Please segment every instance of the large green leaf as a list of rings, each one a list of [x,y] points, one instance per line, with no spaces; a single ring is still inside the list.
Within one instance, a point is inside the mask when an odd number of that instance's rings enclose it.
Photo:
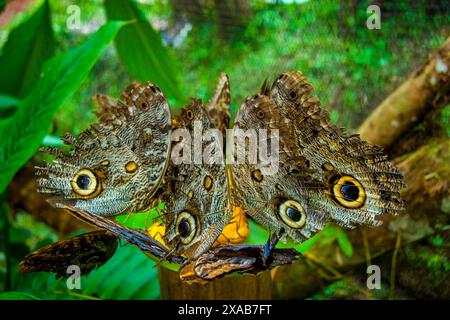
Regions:
[[[102,27],[86,41],[77,47],[55,57],[49,60],[44,66],[40,79],[31,93],[20,105],[16,113],[11,117],[0,123],[0,165],[2,169],[0,173],[0,192],[4,191],[10,180],[20,167],[24,165],[40,145],[46,133],[57,110],[69,96],[75,92],[101,54],[112,40],[120,28],[125,24],[121,21],[110,21]]]
[[[116,48],[122,63],[125,65],[129,73],[135,80],[144,81],[151,81],[160,87],[169,99],[175,99],[180,103],[182,99],[177,79],[179,78],[179,69],[176,62],[171,55],[169,51],[162,43],[160,34],[154,30],[144,15],[139,9],[134,1],[128,0],[105,0],[105,6],[108,19],[131,20],[135,20],[136,22],[128,25],[121,29],[115,40]]]
[[[16,107],[21,102],[17,98],[7,95],[0,94],[0,110],[3,110]]]
[[[0,94],[0,119],[6,118],[12,115],[15,111],[20,102],[17,98],[6,95]]]
[[[106,299],[158,299],[160,294],[157,270],[154,262],[141,252],[137,247],[128,244],[119,247],[113,257],[105,264],[96,270],[92,271],[89,275],[82,277],[81,288],[81,292],[87,296],[93,296]]]
[[[11,292],[6,292],[0,293],[0,300],[40,300],[39,298],[31,294],[23,292],[19,292],[9,291]]]
[[[4,45],[0,59],[0,92],[6,94],[18,97],[24,97],[30,92],[38,79],[43,65],[45,61],[54,55],[56,46],[51,25],[50,10],[48,1],[44,1],[34,14],[26,21],[18,26],[16,29],[12,30],[5,45]]]

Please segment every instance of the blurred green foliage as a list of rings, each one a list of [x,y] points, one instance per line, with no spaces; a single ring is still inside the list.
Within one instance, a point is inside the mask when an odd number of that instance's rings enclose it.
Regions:
[[[2,139],[0,143],[0,164],[5,167],[0,174],[0,193],[5,190],[10,180],[17,171],[35,152],[40,145],[56,112],[61,105],[80,85],[97,59],[113,38],[123,24],[122,22],[112,21],[100,28],[97,32],[81,45],[64,53],[53,57],[43,65],[38,82],[28,96],[19,104],[18,109],[12,116],[0,123],[0,135]]]
[[[50,10],[48,2],[44,2],[29,20],[22,24],[11,32],[6,43],[3,48],[0,60],[1,69],[0,70],[0,79],[4,79],[0,84],[0,91],[3,94],[13,96],[20,98],[28,95],[40,77],[41,67],[46,60],[54,55],[55,51],[56,45],[51,24]]]
[[[254,94],[266,78],[272,79],[283,71],[297,69],[306,74],[315,88],[317,96],[330,111],[331,121],[352,129],[427,56],[430,50],[439,46],[448,35],[450,18],[447,11],[429,14],[426,1],[415,1],[413,9],[407,0],[384,2],[381,30],[369,30],[366,26],[368,0],[359,1],[357,6],[348,11],[347,1],[308,1],[302,4],[287,4],[258,1],[251,1],[251,13],[245,27],[225,38],[223,28],[231,28],[239,22],[231,19],[225,24],[217,23],[217,19],[200,17],[192,22],[180,12],[174,12],[170,1],[135,2],[129,0],[79,1],[81,28],[71,29],[67,27],[68,9],[73,1],[41,0],[16,17],[0,31],[0,165],[0,188],[3,192],[16,171],[30,159],[40,145],[61,145],[57,137],[67,132],[78,134],[95,120],[90,97],[100,92],[115,97],[133,80],[151,81],[160,86],[168,97],[172,107],[180,107],[191,97],[210,98],[219,73],[224,71],[230,75],[233,114],[245,97]],[[44,224],[36,222],[28,213],[20,213],[12,220],[8,214],[5,196],[2,203],[0,269],[0,291],[10,291],[0,295],[0,299],[152,299],[160,297],[155,263],[130,245],[120,246],[113,258],[100,268],[82,277],[82,291],[69,291],[63,280],[57,280],[50,273],[19,275],[17,265],[26,253],[57,240],[60,236]],[[317,235],[295,248],[304,253],[321,238],[328,242],[336,241],[345,255],[352,256],[353,249],[344,231],[332,224]],[[191,29],[177,46],[167,46],[162,43],[176,28],[180,15]],[[148,224],[149,213],[119,218],[129,226],[143,228]],[[252,222],[249,243],[264,243],[268,236],[267,232]],[[336,283],[316,298],[325,299],[346,284]],[[450,134],[448,105],[441,114],[441,122]],[[448,269],[448,262],[433,258],[430,262]],[[123,20],[129,23],[124,26],[110,20]],[[115,46],[108,45],[114,40]]]
[[[176,62],[173,58],[169,57],[171,54],[169,50],[163,46],[160,34],[154,31],[151,25],[144,14],[140,11],[134,2],[126,0],[105,0],[105,7],[108,19],[117,20],[130,20],[135,22],[128,25],[121,29],[115,39],[117,52],[121,61],[125,66],[130,74],[135,80],[142,81],[149,81],[149,79],[160,87],[165,94],[172,106],[176,100],[180,101],[183,100],[178,83],[180,75]]]

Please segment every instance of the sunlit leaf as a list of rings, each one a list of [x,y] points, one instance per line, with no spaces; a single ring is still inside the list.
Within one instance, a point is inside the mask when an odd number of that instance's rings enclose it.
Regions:
[[[120,223],[130,228],[144,229],[149,227],[152,223],[153,219],[154,219],[161,215],[161,213],[164,207],[164,203],[160,203],[156,208],[153,208],[145,212],[139,213],[121,215],[116,217],[116,220]]]
[[[101,267],[96,270],[92,271],[89,275],[82,277],[81,287],[81,292],[86,295],[98,297],[106,299],[155,299],[159,298],[159,285],[157,271],[154,267],[155,263],[145,255],[136,247],[132,245],[119,246],[113,257]]]

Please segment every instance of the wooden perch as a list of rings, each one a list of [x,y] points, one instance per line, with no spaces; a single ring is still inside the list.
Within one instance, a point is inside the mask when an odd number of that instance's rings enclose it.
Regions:
[[[344,254],[337,242],[329,243],[324,243],[319,240],[305,255],[301,260],[292,265],[279,267],[275,275],[274,298],[293,298],[300,299],[308,297],[318,291],[328,282],[342,278],[344,272],[366,264],[370,264],[370,260],[394,249],[399,237],[402,244],[408,243],[419,240],[433,233],[436,224],[449,224],[449,215],[444,210],[444,203],[449,197],[448,190],[450,178],[450,155],[449,140],[445,139],[436,139],[416,151],[397,160],[397,166],[404,175],[407,188],[401,193],[408,205],[406,211],[396,216],[387,216],[382,227],[367,229],[356,229],[348,232],[347,235],[353,247],[353,254],[350,258]]]
[[[417,124],[430,105],[441,95],[448,93],[450,86],[450,38],[448,38],[440,49],[433,53],[425,65],[419,70],[413,73],[410,78],[385,99],[364,122],[358,130],[361,135],[362,139],[384,147],[388,147],[395,142],[404,133]]]
[[[248,275],[230,276],[219,279],[203,284],[188,284],[180,280],[179,273],[160,266],[158,271],[161,299],[168,300],[192,300],[190,299],[201,300],[206,299],[210,300],[214,299],[221,300],[262,300],[271,299],[272,295],[272,280],[270,271],[266,271],[257,275]]]

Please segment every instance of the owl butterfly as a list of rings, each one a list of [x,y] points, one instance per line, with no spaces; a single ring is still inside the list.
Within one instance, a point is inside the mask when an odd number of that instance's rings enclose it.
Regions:
[[[43,167],[37,167],[38,182],[38,192],[51,194],[55,196],[48,201],[56,207],[67,207],[77,210],[82,210],[91,214],[109,217],[124,213],[144,211],[152,205],[152,197],[159,185],[167,166],[171,142],[170,138],[171,118],[169,106],[160,89],[151,83],[145,84],[134,84],[122,94],[121,100],[117,101],[105,96],[97,96],[100,105],[99,122],[77,136],[68,134],[62,137],[64,142],[75,147],[67,155],[57,148],[49,147],[42,150],[56,156],[54,162]]]
[[[380,148],[367,144],[354,135],[349,135],[329,123],[327,114],[312,95],[312,88],[301,74],[292,72],[281,75],[271,87],[265,82],[260,93],[246,100],[238,112],[231,135],[251,130],[260,132],[278,130],[279,147],[271,150],[275,157],[276,172],[267,169],[267,157],[258,153],[259,162],[236,161],[235,156],[240,150],[247,154],[253,149],[250,138],[227,144],[228,164],[224,162],[224,144],[213,137],[222,132],[229,120],[229,85],[226,77],[219,83],[218,90],[206,109],[199,100],[195,100],[172,120],[173,129],[180,132],[171,146],[169,135],[171,118],[167,103],[159,89],[151,84],[136,85],[122,95],[126,103],[103,97],[98,98],[103,109],[99,123],[77,138],[70,136],[65,139],[76,147],[71,154],[66,155],[55,149],[47,150],[57,155],[56,163],[38,170],[44,177],[39,180],[40,191],[58,195],[51,202],[71,210],[99,216],[93,223],[120,213],[143,211],[158,199],[167,203],[163,217],[166,227],[164,238],[175,254],[194,259],[205,253],[227,227],[233,224],[235,208],[241,208],[256,221],[283,239],[289,239],[300,242],[310,237],[331,220],[348,228],[357,225],[378,225],[377,216],[400,210],[402,205],[398,190],[403,186],[399,172],[387,161]],[[177,163],[180,154],[194,160],[190,163]],[[268,140],[266,136],[259,140],[263,144]],[[269,250],[277,241],[270,241]]]
[[[235,129],[278,127],[280,131],[279,152],[279,168],[275,175],[262,175],[259,165],[246,164],[232,166],[231,175],[237,187],[233,189],[233,197],[253,219],[274,233],[284,228],[285,238],[298,242],[303,241],[322,229],[327,222],[334,222],[349,229],[359,225],[377,226],[381,224],[377,217],[390,212],[394,213],[404,207],[398,190],[403,187],[402,176],[396,168],[389,163],[381,148],[362,141],[358,135],[350,135],[330,123],[327,112],[322,109],[319,102],[312,94],[313,88],[299,72],[289,72],[279,76],[270,89],[266,85],[261,93],[247,99],[241,107],[235,120]]]
[[[124,227],[109,218],[123,213],[144,211],[151,206],[154,194],[166,169],[170,148],[171,115],[168,104],[160,89],[151,83],[143,84],[134,83],[121,95],[121,99],[117,100],[101,95],[95,97],[100,106],[100,110],[97,115],[100,121],[76,137],[68,134],[61,138],[74,148],[67,154],[56,148],[46,148],[42,150],[57,156],[53,163],[36,168],[38,192],[55,195],[48,200],[54,206],[67,209],[78,218],[109,232],[93,232],[57,242],[27,255],[21,265],[21,272],[43,271],[55,271],[59,277],[65,274],[66,266],[74,264],[81,266],[83,272],[88,272],[94,267],[102,264],[112,256],[116,249],[119,235],[144,250],[162,259],[169,252],[162,245],[142,232]],[[174,262],[183,261],[173,257]],[[95,260],[100,254],[103,259]]]
[[[381,148],[362,141],[358,135],[350,135],[330,123],[327,112],[322,109],[319,102],[312,94],[312,87],[299,72],[290,72],[280,75],[270,88],[266,81],[259,93],[249,98],[240,107],[227,143],[227,163],[211,164],[207,163],[173,166],[169,169],[170,181],[162,196],[166,204],[168,229],[164,240],[178,252],[193,258],[197,257],[210,247],[230,220],[232,208],[240,207],[252,218],[274,234],[281,234],[280,239],[302,242],[321,230],[330,221],[348,228],[363,225],[380,226],[379,216],[400,210],[404,207],[398,191],[403,187],[402,177],[398,170],[388,162]],[[195,138],[195,131],[214,128],[214,122],[200,101],[193,101],[177,120],[178,126],[188,131]],[[245,157],[262,146],[267,147],[269,131],[275,131],[270,140],[278,138],[278,146],[270,149],[275,163],[268,162],[267,155],[256,153],[257,162]],[[200,139],[202,150],[206,150],[206,161],[223,149],[208,136]],[[185,152],[190,155],[197,146],[188,136],[174,143],[173,150],[177,151],[185,146],[193,146]],[[251,140],[255,133],[261,133],[260,145],[255,147]],[[240,153],[244,152],[244,162],[238,159]]]
[[[170,163],[165,179],[167,183],[162,189],[160,198],[165,204],[165,213],[163,220],[167,228],[164,237],[165,242],[175,249],[178,254],[182,254],[189,258],[196,258],[211,247],[232,218],[232,209],[227,201],[227,181],[224,158],[224,146],[221,139],[229,123],[229,115],[230,95],[228,78],[225,74],[221,74],[216,90],[206,109],[200,100],[195,99],[186,107],[181,110],[181,114],[174,118],[174,130],[172,134],[173,143]],[[176,157],[183,157],[182,161]]]

